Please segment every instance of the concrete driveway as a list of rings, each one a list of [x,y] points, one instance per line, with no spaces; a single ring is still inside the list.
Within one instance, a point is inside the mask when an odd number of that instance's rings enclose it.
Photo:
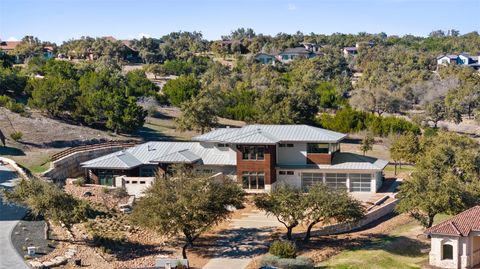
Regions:
[[[4,204],[0,196],[0,269],[28,269],[28,267],[21,256],[15,250],[11,242],[11,234],[13,229],[21,218],[25,215],[25,211],[23,208],[12,205]],[[7,166],[0,165],[0,188],[12,188],[17,177],[15,172],[11,171]]]
[[[253,258],[268,251],[268,245],[267,241],[272,231],[281,225],[274,217],[268,216],[264,213],[258,210],[253,210],[252,212],[243,214],[238,218],[232,219],[229,229],[223,231],[216,234],[216,243],[210,250],[210,254],[208,250],[204,250],[206,255],[213,257],[202,269],[222,269],[226,268],[233,269],[244,269],[251,262]]]

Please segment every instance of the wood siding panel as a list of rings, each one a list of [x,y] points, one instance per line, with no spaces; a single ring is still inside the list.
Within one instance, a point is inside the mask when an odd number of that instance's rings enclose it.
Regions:
[[[276,162],[276,145],[267,145],[265,147],[264,160],[242,160],[242,154],[241,150],[237,147],[236,151],[237,155],[237,179],[239,183],[241,183],[242,177],[242,172],[265,172],[265,184],[270,185],[276,181],[276,174],[275,170]]]
[[[307,163],[310,164],[331,164],[332,162],[332,157],[333,155],[322,153],[308,153],[307,156]]]

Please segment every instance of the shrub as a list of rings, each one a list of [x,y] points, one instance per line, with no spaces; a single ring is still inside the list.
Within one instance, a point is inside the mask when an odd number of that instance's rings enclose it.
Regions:
[[[4,107],[15,113],[21,113],[25,111],[25,107],[23,104],[19,103],[18,103],[12,98],[8,96],[4,95],[0,95],[0,107]]]
[[[120,188],[111,189],[109,192],[113,197],[118,198],[123,198],[129,196],[127,191],[125,187],[118,187]]]
[[[10,137],[15,141],[20,141],[22,139],[23,135],[23,133],[19,131],[16,131],[12,133],[11,132]]]
[[[79,187],[84,186],[85,182],[84,178],[80,177],[81,178],[78,178],[75,180],[73,182],[74,185]]]
[[[289,259],[281,258],[271,255],[265,255],[261,260],[260,265],[266,267],[270,266],[277,267],[284,269],[313,269],[314,265],[313,261],[309,258],[305,257],[298,257],[294,259],[292,258]]]
[[[274,241],[270,247],[269,249],[269,253],[280,258],[295,258],[296,256],[296,247],[294,243],[290,241]]]

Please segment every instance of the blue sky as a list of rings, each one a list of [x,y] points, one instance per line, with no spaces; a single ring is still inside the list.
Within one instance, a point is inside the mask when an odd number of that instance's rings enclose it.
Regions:
[[[336,32],[348,33],[369,32],[375,33],[384,32],[390,35],[416,34],[424,36],[435,29],[458,29],[462,33],[480,30],[480,0],[292,0],[130,0],[0,0],[0,36],[2,40],[19,39],[25,35],[34,35],[41,39],[60,43],[65,40],[82,36],[102,36],[111,35],[120,39],[138,38],[143,35],[147,36],[158,37],[173,31],[201,31],[207,39],[217,39],[240,27],[251,27],[258,33],[273,34],[280,32],[293,33],[299,30],[306,34],[311,32],[328,34]]]

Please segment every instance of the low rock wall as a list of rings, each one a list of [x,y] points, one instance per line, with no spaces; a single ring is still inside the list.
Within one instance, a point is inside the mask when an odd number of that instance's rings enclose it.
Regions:
[[[367,213],[363,219],[357,222],[353,223],[341,223],[325,226],[318,230],[312,230],[312,236],[319,236],[337,234],[344,233],[359,229],[387,215],[394,212],[395,207],[399,200],[395,199],[390,202],[382,206]]]

